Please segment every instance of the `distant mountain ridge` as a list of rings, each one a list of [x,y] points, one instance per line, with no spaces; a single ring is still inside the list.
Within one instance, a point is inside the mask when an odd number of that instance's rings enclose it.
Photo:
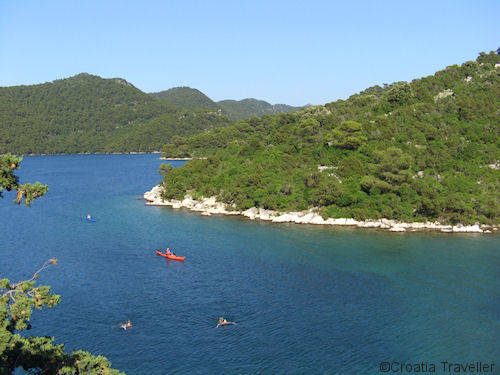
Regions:
[[[220,110],[225,115],[231,119],[237,121],[253,117],[259,117],[266,114],[275,114],[283,112],[288,112],[298,110],[304,107],[297,107],[284,104],[277,104],[273,105],[265,101],[251,98],[240,100],[223,100],[216,103],[199,90],[188,87],[176,87],[168,90],[155,93],[151,93],[151,95],[165,102],[188,109],[203,108],[208,108]]]
[[[188,109],[192,109],[201,107],[210,108],[218,108],[217,104],[199,90],[183,86],[185,87],[176,87],[166,90],[155,93],[150,93],[154,97],[169,103]]]
[[[82,73],[71,77],[37,85],[5,87],[0,88],[0,153],[10,152],[18,154],[66,153],[124,152],[149,152],[159,150],[175,136],[188,135],[215,127],[226,126],[232,123],[229,118],[217,113],[209,113],[204,110],[189,110],[159,100],[141,91],[122,78],[104,79],[98,76]]]
[[[187,87],[179,87],[152,94],[145,93],[123,78],[114,78],[106,79],[86,73],[81,73],[71,77],[41,84],[6,87],[0,87],[0,153],[10,152],[20,154],[120,152],[148,152],[160,150],[176,136],[187,136],[217,127],[224,127],[241,118],[260,116],[264,114],[294,108],[289,106],[279,107],[255,99],[218,104],[198,90]]]

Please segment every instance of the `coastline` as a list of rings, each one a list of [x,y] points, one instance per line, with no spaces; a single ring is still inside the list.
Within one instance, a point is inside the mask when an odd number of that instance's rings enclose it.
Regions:
[[[164,160],[177,161],[184,161],[193,160],[193,158],[176,158],[164,157],[160,157],[160,160]]]
[[[194,158],[190,157],[182,158],[166,157],[162,157],[164,156],[160,157],[160,160],[180,161],[187,161],[195,159],[199,160],[206,159],[208,158],[204,157]]]
[[[204,198],[201,201],[195,200],[187,194],[182,201],[178,200],[162,200],[160,194],[161,186],[157,185],[143,195],[147,205],[164,206],[169,206],[173,208],[185,208],[193,211],[200,212],[204,216],[209,216],[213,214],[234,215],[238,215],[246,217],[251,220],[257,219],[277,223],[288,223],[341,226],[354,226],[362,228],[375,228],[387,230],[393,232],[422,231],[437,231],[445,233],[491,233],[498,230],[498,226],[463,225],[459,224],[454,226],[450,225],[444,225],[437,222],[418,222],[410,223],[400,222],[393,220],[383,219],[360,221],[350,218],[331,218],[325,219],[316,212],[314,208],[305,211],[297,212],[281,212],[253,207],[244,211],[230,210],[226,204],[216,201],[216,197]]]
[[[161,151],[141,152],[136,152],[133,151],[129,152],[96,152],[74,153],[59,153],[49,154],[51,153],[45,154],[46,153],[38,154],[34,153],[28,154],[20,154],[19,156],[25,157],[36,156],[51,156],[72,155],[119,155],[140,154],[159,154],[163,153]]]

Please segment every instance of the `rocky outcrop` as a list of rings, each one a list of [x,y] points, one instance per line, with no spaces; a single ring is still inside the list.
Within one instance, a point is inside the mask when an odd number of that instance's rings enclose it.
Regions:
[[[386,219],[360,221],[350,218],[329,218],[325,219],[319,214],[315,208],[298,212],[281,212],[253,207],[243,211],[236,210],[232,207],[217,201],[216,197],[204,198],[200,200],[196,200],[187,194],[183,200],[163,200],[161,197],[161,186],[157,185],[150,191],[143,194],[147,205],[168,206],[175,208],[186,208],[193,211],[201,212],[202,215],[209,216],[213,214],[236,215],[241,215],[246,217],[251,220],[257,219],[277,223],[288,223],[322,225],[349,226],[354,226],[362,228],[376,228],[388,230],[392,232],[400,232],[430,230],[453,233],[492,233],[492,230],[497,230],[497,227],[482,227],[478,224],[474,225],[443,225],[437,222],[421,222],[407,223]]]
[[[168,206],[175,208],[184,208],[208,214],[240,214],[240,211],[228,210],[226,204],[219,202],[217,202],[215,197],[206,198],[201,201],[195,200],[187,194],[182,201],[178,200],[163,200],[161,197],[161,186],[157,185],[150,191],[143,194],[144,198],[147,202],[146,205]]]
[[[450,89],[447,89],[437,94],[434,98],[435,101],[451,96],[454,96],[454,92]]]

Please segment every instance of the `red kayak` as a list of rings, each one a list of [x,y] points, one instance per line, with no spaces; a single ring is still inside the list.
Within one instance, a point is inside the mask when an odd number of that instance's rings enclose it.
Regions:
[[[158,250],[156,250],[156,254],[160,256],[166,257],[168,259],[182,261],[185,259],[185,256],[179,257],[181,256],[171,255],[167,255],[167,254],[162,252]]]

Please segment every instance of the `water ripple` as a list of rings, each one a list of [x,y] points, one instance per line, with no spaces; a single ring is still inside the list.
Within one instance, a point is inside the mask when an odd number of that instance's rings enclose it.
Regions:
[[[410,233],[400,236],[373,230],[272,224],[231,217],[214,216],[207,218],[188,211],[146,206],[135,198],[158,182],[159,161],[152,155],[82,155],[44,158],[24,158],[21,177],[50,184],[49,193],[29,210],[9,204],[9,195],[1,203],[0,225],[3,229],[0,263],[2,274],[16,281],[29,277],[37,266],[50,257],[57,257],[60,261],[57,267],[44,273],[41,282],[52,285],[54,291],[62,295],[62,303],[54,309],[34,313],[32,322],[34,335],[52,335],[69,349],[80,348],[107,356],[115,367],[132,374],[352,374],[377,373],[379,361],[493,360],[500,357],[498,344],[500,303],[500,255],[498,237]],[[168,247],[187,257],[184,262],[168,261],[155,255],[154,249]],[[215,328],[219,315],[239,325]],[[125,332],[119,326],[129,318],[134,328]],[[97,218],[97,223],[88,223],[83,219],[89,211]],[[19,233],[18,223],[31,230]]]

